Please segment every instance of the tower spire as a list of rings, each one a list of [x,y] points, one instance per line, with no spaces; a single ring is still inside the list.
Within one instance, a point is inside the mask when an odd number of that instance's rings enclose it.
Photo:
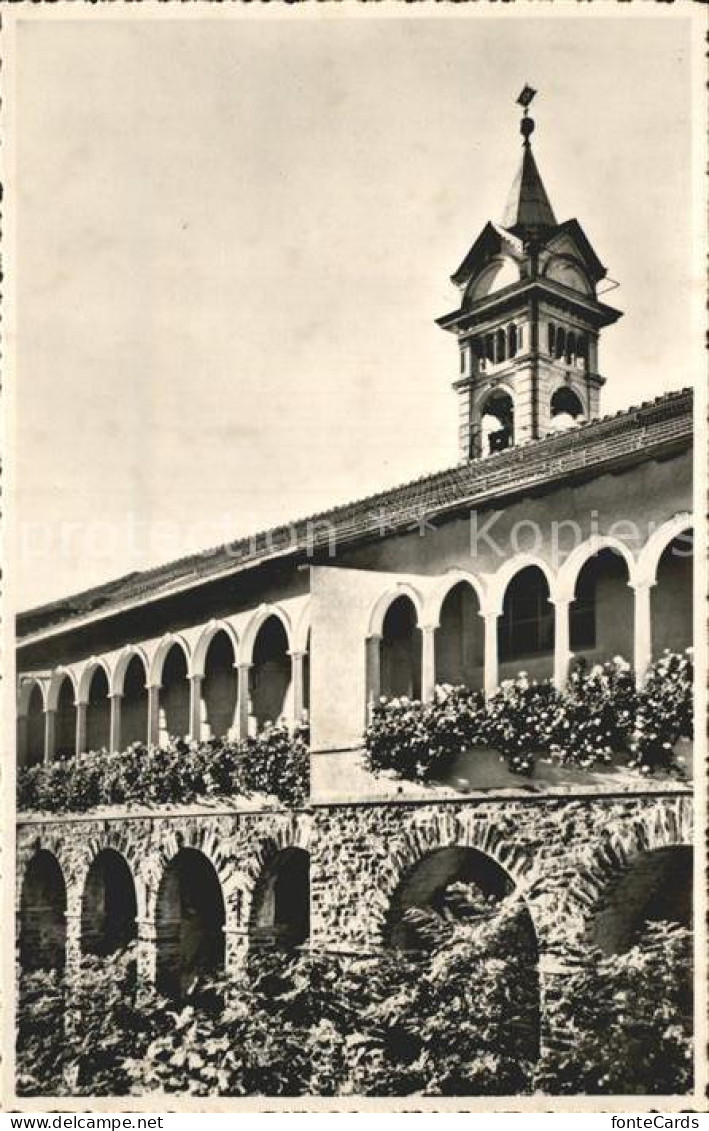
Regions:
[[[536,123],[529,115],[528,108],[537,91],[526,85],[516,101],[523,107],[523,115],[520,124],[520,131],[523,137],[523,152],[521,164],[512,186],[501,225],[523,239],[541,235],[558,225],[534,158],[530,140]]]

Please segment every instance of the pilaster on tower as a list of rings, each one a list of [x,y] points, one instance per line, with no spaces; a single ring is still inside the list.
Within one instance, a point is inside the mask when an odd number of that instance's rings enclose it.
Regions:
[[[534,123],[527,111],[535,92],[527,86],[518,100],[525,108],[520,127],[523,139],[522,159],[500,224],[487,223],[452,278],[460,293],[460,308],[437,320],[439,325],[457,336],[459,348],[459,374],[453,385],[459,397],[459,454],[461,463],[542,437],[600,415],[600,389],[605,380],[598,371],[598,342],[600,330],[621,318],[621,312],[599,301],[596,286],[607,273],[575,218],[558,224],[530,146]]]

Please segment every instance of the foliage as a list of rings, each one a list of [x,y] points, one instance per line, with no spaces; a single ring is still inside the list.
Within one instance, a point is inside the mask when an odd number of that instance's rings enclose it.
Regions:
[[[564,991],[557,1008],[556,1025],[566,1037],[562,1046],[547,1051],[537,1067],[537,1085],[547,1092],[558,1094],[644,1094],[661,1095],[686,1094],[692,1090],[691,985],[692,948],[690,932],[671,923],[648,923],[642,943],[619,955],[585,954],[578,969],[565,977]]]
[[[693,736],[693,689],[694,673],[692,648],[681,654],[666,652],[652,667],[639,695],[631,746],[633,757],[631,764],[645,774],[651,773],[658,769],[671,770],[675,768],[673,750],[679,738]]]
[[[153,991],[137,991],[132,952],[102,960],[85,958],[80,978],[61,983],[53,976],[39,971],[22,978],[18,1024],[18,1092],[23,1095],[141,1095],[159,1093],[244,1096],[345,1095],[511,1095],[541,1090],[554,1094],[686,1094],[691,1088],[690,933],[670,923],[646,926],[642,943],[620,956],[562,953],[567,971],[552,1002],[557,1040],[538,1057],[539,995],[533,935],[524,905],[514,894],[500,901],[481,898],[476,888],[452,885],[440,910],[411,910],[406,914],[420,935],[421,949],[363,957],[255,952],[239,976],[203,982],[180,1002],[166,1000]]]
[[[512,773],[531,775],[537,753],[551,754],[560,762],[588,769],[626,754],[628,765],[645,773],[658,769],[677,770],[672,750],[680,736],[691,736],[693,671],[691,648],[682,654],[667,653],[652,666],[642,690],[636,690],[634,672],[620,656],[588,670],[584,664],[576,665],[563,692],[558,692],[549,681],[535,682],[524,673],[504,683],[486,703],[482,694],[463,687],[437,686],[432,704],[404,698],[384,699],[374,706],[365,737],[367,757],[372,771],[394,770],[400,777],[423,781],[444,777],[456,754],[483,743],[502,752]]]
[[[294,807],[305,804],[309,790],[309,760],[308,749],[300,732],[291,735],[285,726],[277,725],[239,743],[215,740],[199,744],[177,739],[164,748],[134,744],[122,753],[96,751],[42,765],[23,768],[18,772],[18,808],[50,812],[84,812],[103,805],[145,804],[149,805],[190,803],[201,799],[266,794]]]

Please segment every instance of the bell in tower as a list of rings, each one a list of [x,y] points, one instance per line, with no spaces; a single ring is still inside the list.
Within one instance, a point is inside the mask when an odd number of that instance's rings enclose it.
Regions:
[[[558,224],[534,158],[531,142],[534,123],[527,110],[535,92],[526,86],[518,100],[522,107],[522,161],[514,181],[501,224],[487,223],[451,280],[460,291],[460,308],[437,320],[440,326],[458,337],[461,370],[454,384],[459,400],[459,449],[461,462],[489,455],[598,417],[602,377],[598,371],[598,341],[600,329],[618,320],[622,313],[597,299],[597,286],[607,273],[575,218]]]

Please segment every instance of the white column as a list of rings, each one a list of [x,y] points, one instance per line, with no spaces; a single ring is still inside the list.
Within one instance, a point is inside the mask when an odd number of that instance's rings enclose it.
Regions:
[[[366,638],[366,699],[365,712],[366,722],[369,723],[369,714],[371,705],[378,700],[381,694],[381,635],[375,634]]]
[[[498,612],[493,611],[483,613],[485,625],[484,652],[484,689],[487,697],[493,695],[498,688],[499,684],[498,657]]]
[[[422,681],[421,693],[423,702],[428,703],[433,702],[435,686],[435,633],[437,625],[426,625],[421,628],[422,638]]]
[[[87,708],[88,704],[85,702],[77,702],[76,707],[76,751],[77,755],[86,752],[87,732]]]
[[[149,746],[158,746],[160,734],[159,718],[160,712],[160,683],[148,685],[147,689],[148,693],[148,719],[146,740]]]
[[[634,665],[637,687],[641,686],[644,680],[652,660],[651,583],[642,582],[633,586],[635,596],[634,607]]]
[[[56,747],[56,712],[53,710],[45,710],[44,759],[45,764],[50,763],[53,759]]]
[[[202,682],[203,678],[202,674],[194,674],[189,679],[190,687],[189,739],[198,742],[202,740]]]
[[[554,685],[558,691],[563,691],[567,683],[570,663],[572,656],[570,649],[570,601],[566,599],[557,599],[552,602],[555,608],[555,636],[554,659]]]
[[[110,696],[110,727],[109,748],[111,752],[118,752],[121,748],[121,720],[122,694],[116,693]]]
[[[249,732],[250,700],[250,677],[251,663],[239,663],[238,668],[237,734],[239,741],[248,738]]]
[[[303,722],[304,704],[304,664],[306,652],[290,652],[291,657],[292,667],[293,707],[293,722],[295,726],[299,726]]]

